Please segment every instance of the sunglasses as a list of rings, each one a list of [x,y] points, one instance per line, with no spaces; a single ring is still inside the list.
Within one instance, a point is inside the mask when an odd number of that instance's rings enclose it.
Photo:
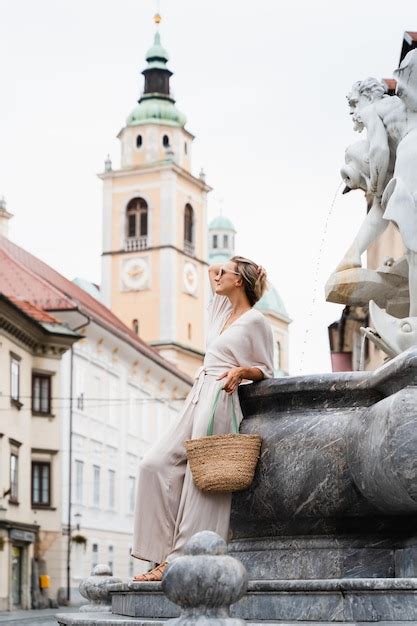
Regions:
[[[218,277],[221,278],[224,274],[228,273],[232,273],[240,276],[240,273],[235,271],[226,269],[222,267],[219,271],[218,273]]]

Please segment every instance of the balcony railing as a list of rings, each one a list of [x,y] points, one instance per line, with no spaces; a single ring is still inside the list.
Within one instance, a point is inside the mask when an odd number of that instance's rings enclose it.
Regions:
[[[135,251],[147,249],[148,245],[148,238],[146,234],[145,236],[135,237],[126,238],[125,243],[125,251]]]
[[[188,241],[184,241],[184,250],[186,254],[193,256],[195,256],[195,247],[194,243]]]

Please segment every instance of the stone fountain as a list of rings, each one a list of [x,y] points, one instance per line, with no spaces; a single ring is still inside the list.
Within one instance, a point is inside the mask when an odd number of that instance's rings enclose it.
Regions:
[[[417,243],[417,51],[409,53],[396,74],[398,83],[397,96],[387,97],[383,85],[373,78],[355,84],[348,98],[356,129],[367,131],[367,139],[348,147],[342,175],[349,189],[363,189],[370,209],[360,231],[326,286],[328,299],[351,304],[369,304],[375,339],[392,359],[376,371],[317,375],[268,380],[239,390],[245,418],[240,429],[245,433],[259,433],[263,438],[262,453],[252,488],[233,497],[229,557],[225,556],[226,546],[209,537],[208,544],[196,543],[189,548],[189,560],[169,567],[165,583],[114,583],[109,586],[112,613],[59,616],[59,624],[148,624],[178,618],[175,623],[228,623],[293,622],[304,623],[417,622]],[[385,227],[390,219],[398,225],[407,251],[405,257],[374,271],[361,267],[360,256]],[[229,589],[231,576],[221,577],[228,567],[236,578],[236,589]],[[242,569],[226,559],[233,557],[239,560],[248,573],[248,584]]]

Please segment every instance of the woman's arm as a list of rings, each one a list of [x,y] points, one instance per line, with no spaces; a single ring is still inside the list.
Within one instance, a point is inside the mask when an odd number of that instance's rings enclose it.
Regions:
[[[215,265],[211,265],[208,269],[209,278],[211,287],[213,294],[215,291],[215,285],[216,287],[215,279],[219,273],[221,267],[220,263]]]
[[[236,367],[226,372],[217,379],[218,380],[226,379],[223,388],[227,393],[233,393],[237,388],[242,380],[251,380],[255,382],[259,381],[264,379],[264,374],[259,368],[255,367],[250,368],[240,367]]]

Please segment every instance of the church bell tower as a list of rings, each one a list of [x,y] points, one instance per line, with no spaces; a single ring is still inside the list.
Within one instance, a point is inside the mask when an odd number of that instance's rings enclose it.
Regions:
[[[144,340],[152,345],[166,358],[191,375],[202,362],[204,345],[204,327],[208,285],[206,277],[207,265],[207,194],[210,190],[202,175],[195,177],[191,171],[191,155],[194,136],[185,128],[186,118],[177,108],[169,86],[172,73],[168,67],[168,54],[161,44],[160,33],[156,32],[153,44],[146,54],[147,67],[143,70],[144,90],[138,102],[118,136],[121,143],[121,167],[113,170],[110,160],[106,161],[105,172],[99,176],[103,181],[103,224],[102,291],[105,302],[118,317]]]

